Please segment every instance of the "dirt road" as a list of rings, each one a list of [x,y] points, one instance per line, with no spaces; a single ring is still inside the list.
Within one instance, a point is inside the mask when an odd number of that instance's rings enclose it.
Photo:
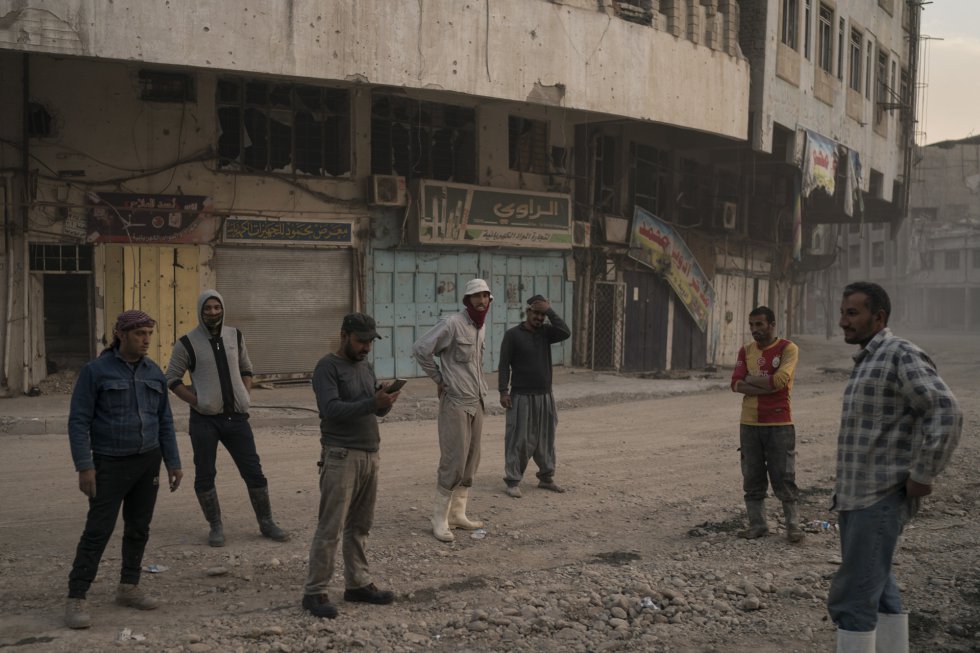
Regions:
[[[833,650],[834,626],[826,620],[824,602],[839,550],[834,528],[809,533],[801,546],[790,546],[776,529],[778,502],[769,500],[771,536],[751,542],[733,537],[743,518],[737,448],[738,396],[717,392],[563,410],[559,425],[559,481],[570,491],[560,496],[527,485],[523,498],[514,500],[502,494],[503,418],[493,415],[485,427],[482,461],[469,512],[488,521],[486,538],[477,540],[458,530],[456,544],[442,545],[430,536],[427,519],[433,496],[437,447],[434,421],[399,421],[383,424],[380,498],[368,553],[377,584],[398,592],[396,604],[384,608],[340,603],[341,617],[320,623],[298,608],[317,505],[315,462],[319,447],[316,429],[262,429],[257,436],[279,523],[293,533],[292,541],[280,545],[259,537],[242,484],[226,454],[220,460],[218,487],[225,514],[226,548],[210,549],[189,478],[176,494],[161,493],[145,563],[164,570],[144,575],[144,586],[167,602],[160,610],[140,614],[111,603],[119,560],[119,534],[114,536],[88,599],[95,625],[88,631],[70,631],[61,626],[66,577],[84,518],[84,499],[77,489],[64,435],[0,437],[0,647],[16,651],[283,651],[362,650],[419,651],[707,651],[804,652]],[[900,543],[896,570],[911,616],[913,651],[980,651],[980,530],[976,523],[980,484],[977,473],[979,343],[976,338],[914,336],[933,356],[967,412],[964,437],[954,461]],[[828,511],[840,397],[846,373],[817,369],[846,362],[850,347],[816,338],[801,338],[802,360],[793,401],[799,444],[798,482],[804,492],[802,515],[807,520],[835,520]],[[191,472],[190,445],[181,439],[185,467]],[[339,572],[330,594],[339,599],[343,589]]]

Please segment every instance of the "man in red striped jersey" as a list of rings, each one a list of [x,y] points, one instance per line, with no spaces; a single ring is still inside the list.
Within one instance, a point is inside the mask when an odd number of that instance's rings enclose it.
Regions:
[[[775,315],[769,307],[759,306],[751,311],[748,322],[754,340],[740,349],[731,382],[732,391],[744,394],[740,424],[740,446],[744,496],[749,522],[748,528],[739,532],[739,538],[754,539],[767,535],[769,531],[765,516],[765,500],[770,482],[774,493],[782,501],[788,541],[795,544],[803,539],[797,507],[798,490],[795,481],[795,429],[792,421],[790,398],[798,355],[798,347],[789,340],[776,337]]]

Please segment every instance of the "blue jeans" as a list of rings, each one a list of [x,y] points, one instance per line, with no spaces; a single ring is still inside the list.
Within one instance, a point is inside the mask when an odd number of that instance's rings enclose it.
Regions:
[[[79,542],[69,579],[69,597],[84,599],[96,575],[103,553],[114,530],[121,506],[124,523],[120,583],[137,585],[140,579],[141,565],[148,537],[158,491],[161,454],[159,448],[145,453],[122,457],[94,455],[96,478],[96,496],[89,499],[89,507],[84,530]]]
[[[192,410],[190,414],[189,433],[194,454],[195,474],[194,488],[196,493],[207,492],[215,487],[217,447],[219,442],[223,444],[231,456],[247,487],[251,489],[267,487],[268,483],[263,473],[253,434],[246,414],[207,416]]]
[[[903,609],[897,584],[891,569],[892,561],[898,538],[916,503],[907,499],[903,488],[866,508],[839,512],[842,562],[832,581],[828,596],[828,609],[831,619],[839,628],[849,631],[867,632],[876,629],[878,613],[900,614]]]

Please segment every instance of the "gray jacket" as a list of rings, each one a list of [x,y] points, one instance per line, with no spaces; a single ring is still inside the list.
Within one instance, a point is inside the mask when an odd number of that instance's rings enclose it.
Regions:
[[[185,336],[194,351],[188,352],[182,338],[176,342],[166,371],[167,383],[170,389],[182,383],[185,372],[189,371],[192,384],[189,389],[197,395],[198,405],[191,408],[202,415],[217,415],[225,412],[217,356],[224,356],[229,373],[229,379],[234,398],[234,413],[247,413],[250,405],[249,394],[242,380],[242,376],[252,376],[252,367],[243,338],[237,328],[227,326],[222,322],[219,339],[213,337],[203,321],[202,310],[204,303],[212,297],[218,299],[226,312],[224,300],[219,293],[213,290],[206,290],[199,296],[197,304],[199,325]]]

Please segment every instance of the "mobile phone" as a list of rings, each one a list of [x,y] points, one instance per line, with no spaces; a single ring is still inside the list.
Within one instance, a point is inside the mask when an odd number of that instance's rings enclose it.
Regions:
[[[400,390],[408,381],[404,379],[396,379],[386,389],[387,394],[392,394]]]

